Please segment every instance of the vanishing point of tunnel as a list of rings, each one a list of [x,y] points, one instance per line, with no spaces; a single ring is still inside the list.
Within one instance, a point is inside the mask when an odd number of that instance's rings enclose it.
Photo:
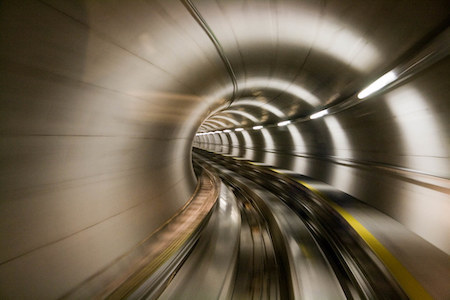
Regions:
[[[2,0],[0,4],[0,299],[450,299],[450,161],[449,157],[450,49],[450,4],[444,0],[54,0]]]

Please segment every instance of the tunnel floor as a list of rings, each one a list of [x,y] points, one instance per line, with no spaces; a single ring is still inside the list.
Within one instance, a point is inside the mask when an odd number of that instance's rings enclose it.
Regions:
[[[204,169],[220,177],[220,194],[198,235],[176,263],[162,265],[158,272],[166,275],[133,282],[128,294],[131,299],[301,299],[414,299],[441,298],[445,296],[448,275],[448,257],[396,221],[372,207],[324,183],[300,174],[259,163],[194,148],[193,161],[199,179]],[[416,257],[423,257],[423,261],[418,261]]]

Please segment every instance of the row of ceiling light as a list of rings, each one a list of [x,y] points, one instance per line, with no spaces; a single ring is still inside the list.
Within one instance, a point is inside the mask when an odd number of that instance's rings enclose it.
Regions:
[[[242,128],[236,128],[232,130],[230,129],[229,129],[213,131],[209,132],[197,133],[196,136],[200,136],[210,134],[224,133],[228,133],[233,131],[237,132],[245,130]],[[327,114],[328,114],[328,110],[326,109],[312,115],[311,114],[310,119],[315,119],[323,116]],[[277,126],[281,127],[286,126],[292,123],[292,121],[290,120],[287,120],[277,123]],[[264,128],[265,127],[261,125],[257,125],[252,127],[253,130],[259,130]]]
[[[379,78],[360,92],[357,96],[359,99],[363,99],[373,94],[394,81],[398,78],[396,74],[392,71],[390,71]],[[232,131],[238,132],[245,130],[242,128],[235,128],[234,130],[228,129],[209,132],[197,133],[196,136],[200,136],[210,134],[224,133],[228,133]],[[328,109],[325,109],[311,115],[310,115],[309,119],[316,119],[324,116],[328,114]],[[293,122],[290,120],[287,120],[277,123],[278,127],[287,126]],[[253,130],[259,130],[265,127],[261,125],[257,125],[252,127]]]

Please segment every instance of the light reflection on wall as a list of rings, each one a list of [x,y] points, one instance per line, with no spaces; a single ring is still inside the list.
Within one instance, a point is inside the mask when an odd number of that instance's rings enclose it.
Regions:
[[[277,8],[277,14],[284,17],[276,19],[277,29],[280,34],[277,37],[277,42],[282,45],[287,45],[292,48],[308,48],[312,46],[317,51],[332,57],[360,71],[366,71],[377,63],[381,58],[376,47],[371,42],[363,36],[363,32],[359,32],[358,28],[338,18],[328,15],[326,19],[318,12],[318,8],[311,4],[312,2],[287,1]],[[226,45],[236,45],[236,38],[240,41],[239,46],[245,48],[251,45],[260,45],[260,47],[269,47],[268,42],[272,42],[273,39],[271,35],[274,30],[271,26],[271,22],[261,22],[261,16],[267,15],[263,10],[259,13],[253,6],[254,14],[246,14],[241,5],[236,3],[234,7],[228,6],[226,15],[230,20],[230,25],[237,36],[223,32],[217,37]],[[215,32],[220,32],[223,27],[218,16],[212,14],[207,17],[208,23]]]
[[[204,136],[201,136],[202,140],[202,142],[205,148],[206,147],[207,149],[208,145],[208,138],[205,134]]]
[[[241,134],[243,135],[244,141],[245,151],[244,158],[251,160],[254,160],[255,152],[254,154],[253,145],[254,147],[253,142],[248,132],[246,131],[242,131]]]
[[[253,122],[258,122],[258,119],[249,113],[247,112],[235,110],[226,110],[221,112],[221,113],[225,113],[234,114],[240,115],[246,118],[247,118]]]
[[[351,159],[352,155],[351,146],[346,133],[342,127],[340,123],[336,117],[332,115],[329,115],[325,117],[324,116],[323,120],[328,128],[332,140],[332,144],[333,154],[336,159]],[[332,167],[330,177],[331,184],[343,190],[348,190],[351,186],[353,181],[352,170],[344,166],[337,164],[332,164]]]
[[[199,142],[200,147],[205,148],[206,148],[206,137],[204,136],[198,136],[196,137],[198,144]]]
[[[308,152],[303,138],[300,133],[299,129],[297,128],[295,124],[291,124],[287,126],[287,128],[291,136],[293,145],[294,145],[294,153],[296,154],[303,155],[307,153]],[[300,173],[305,173],[306,169],[306,167],[305,169],[306,164],[304,159],[296,158],[298,159],[293,159],[293,161],[292,170],[293,170]]]
[[[284,118],[286,116],[283,112],[273,105],[255,100],[244,100],[240,99],[233,102],[232,107],[237,106],[252,106],[259,107],[268,111],[280,118]]]
[[[222,143],[223,145],[222,139],[220,135],[221,134],[212,134],[214,142],[214,152],[221,152],[222,150]]]
[[[207,136],[206,134],[208,146],[208,149],[209,147],[212,151],[214,148],[214,138],[212,134],[208,134]]]
[[[276,150],[274,142],[272,137],[270,133],[267,129],[264,128],[260,130],[263,135],[264,139],[265,147],[265,153],[264,160],[263,160],[266,164],[273,165],[275,166],[277,161],[276,154],[273,152]]]
[[[232,118],[224,116],[216,115],[215,115],[211,117],[207,120],[220,119],[225,120],[235,125],[239,126],[240,124],[239,122]]]
[[[228,134],[221,132],[223,133],[219,133],[221,140],[221,148],[220,152],[226,154],[228,154],[230,151],[230,146],[229,139],[227,135]]]
[[[441,246],[443,250],[450,254],[450,239],[448,234],[450,231],[450,219],[447,214],[450,210],[450,203],[448,193],[436,191],[423,186],[404,182],[395,182],[396,186],[401,188],[397,197],[398,204],[400,208],[397,212],[399,219],[412,230],[426,239]]]
[[[241,84],[247,89],[271,89],[279,91],[293,96],[298,99],[301,99],[310,105],[314,107],[320,105],[320,100],[306,89],[290,81],[274,78],[250,78]]]
[[[222,122],[215,120],[209,119],[205,121],[204,124],[213,124],[221,126],[217,128],[226,128],[227,126],[228,125],[223,122]]]
[[[332,115],[329,115],[325,117],[324,116],[323,120],[328,128],[328,129],[331,134],[334,152],[334,156],[338,158],[345,158],[349,159],[353,157],[352,156],[351,146],[348,139],[347,135],[345,131],[336,117]]]
[[[359,71],[366,72],[380,61],[381,57],[377,48],[358,31],[357,28],[331,17],[323,18],[312,12],[307,9],[298,10],[297,3],[289,8],[286,5],[283,12],[283,20],[279,22],[279,30],[284,33],[280,37],[280,42],[284,45],[291,45],[290,47],[307,47],[312,46],[317,51],[330,56],[350,66]],[[312,24],[321,24],[316,26]]]
[[[202,124],[200,128],[201,129],[206,131],[210,131],[215,129],[216,128],[212,125],[206,124]]]
[[[239,143],[238,139],[236,135],[237,134],[233,132],[229,132],[228,134],[231,140],[231,153],[229,153],[233,156],[235,156],[239,155]]]
[[[202,138],[202,136],[195,136],[193,142],[193,146],[198,147],[203,147]]]
[[[307,89],[299,85],[298,83],[278,78],[257,77],[253,77],[243,80],[239,80],[237,84],[240,90],[272,90],[292,96],[293,98],[300,99],[313,107],[321,106],[321,101]],[[233,92],[232,85],[223,89],[214,94],[215,100],[224,98],[229,99]],[[228,107],[228,103],[224,103],[216,109],[216,114],[209,118],[220,118],[224,119],[224,116],[218,115]],[[235,100],[238,102],[241,100]],[[274,106],[278,111],[278,109]]]
[[[439,126],[438,112],[433,111],[427,101],[420,92],[413,88],[407,87],[403,87],[388,94],[386,103],[395,119],[397,125],[401,130],[401,135],[398,142],[402,145],[405,164],[407,168],[433,175],[446,178],[450,177],[450,167],[448,164],[448,156],[449,150],[447,142],[446,143],[448,134],[445,128]]]
[[[448,135],[445,128],[445,116],[443,116],[442,125],[439,121],[439,112],[433,110],[432,106],[427,104],[427,100],[418,90],[405,86],[393,91],[386,96],[386,103],[390,110],[395,121],[395,125],[400,128],[401,135],[397,137],[399,143],[402,147],[402,157],[406,168],[419,172],[416,176],[426,176],[419,173],[421,172],[444,178],[449,178],[448,156],[449,150],[447,143]],[[402,209],[398,209],[398,217],[401,221],[418,234],[439,245],[444,245],[443,250],[450,254],[450,245],[448,235],[450,231],[450,220],[448,216],[450,205],[448,194],[444,191],[405,182],[398,182],[396,186],[402,186],[396,201]],[[448,179],[441,179],[443,186],[448,185]],[[439,229],[435,227],[439,223]]]

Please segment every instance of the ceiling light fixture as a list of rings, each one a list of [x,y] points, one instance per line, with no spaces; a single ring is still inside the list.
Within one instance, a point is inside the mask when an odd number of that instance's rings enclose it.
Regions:
[[[285,126],[291,123],[291,121],[289,120],[284,121],[280,122],[276,125],[280,127],[282,126]]]
[[[310,119],[314,119],[319,118],[328,114],[328,109],[326,109],[321,111],[320,111],[311,115],[310,118]]]
[[[361,99],[365,98],[379,90],[391,83],[395,80],[397,79],[397,75],[392,71],[390,71],[379,78],[367,87],[360,92],[357,96],[360,100]]]

